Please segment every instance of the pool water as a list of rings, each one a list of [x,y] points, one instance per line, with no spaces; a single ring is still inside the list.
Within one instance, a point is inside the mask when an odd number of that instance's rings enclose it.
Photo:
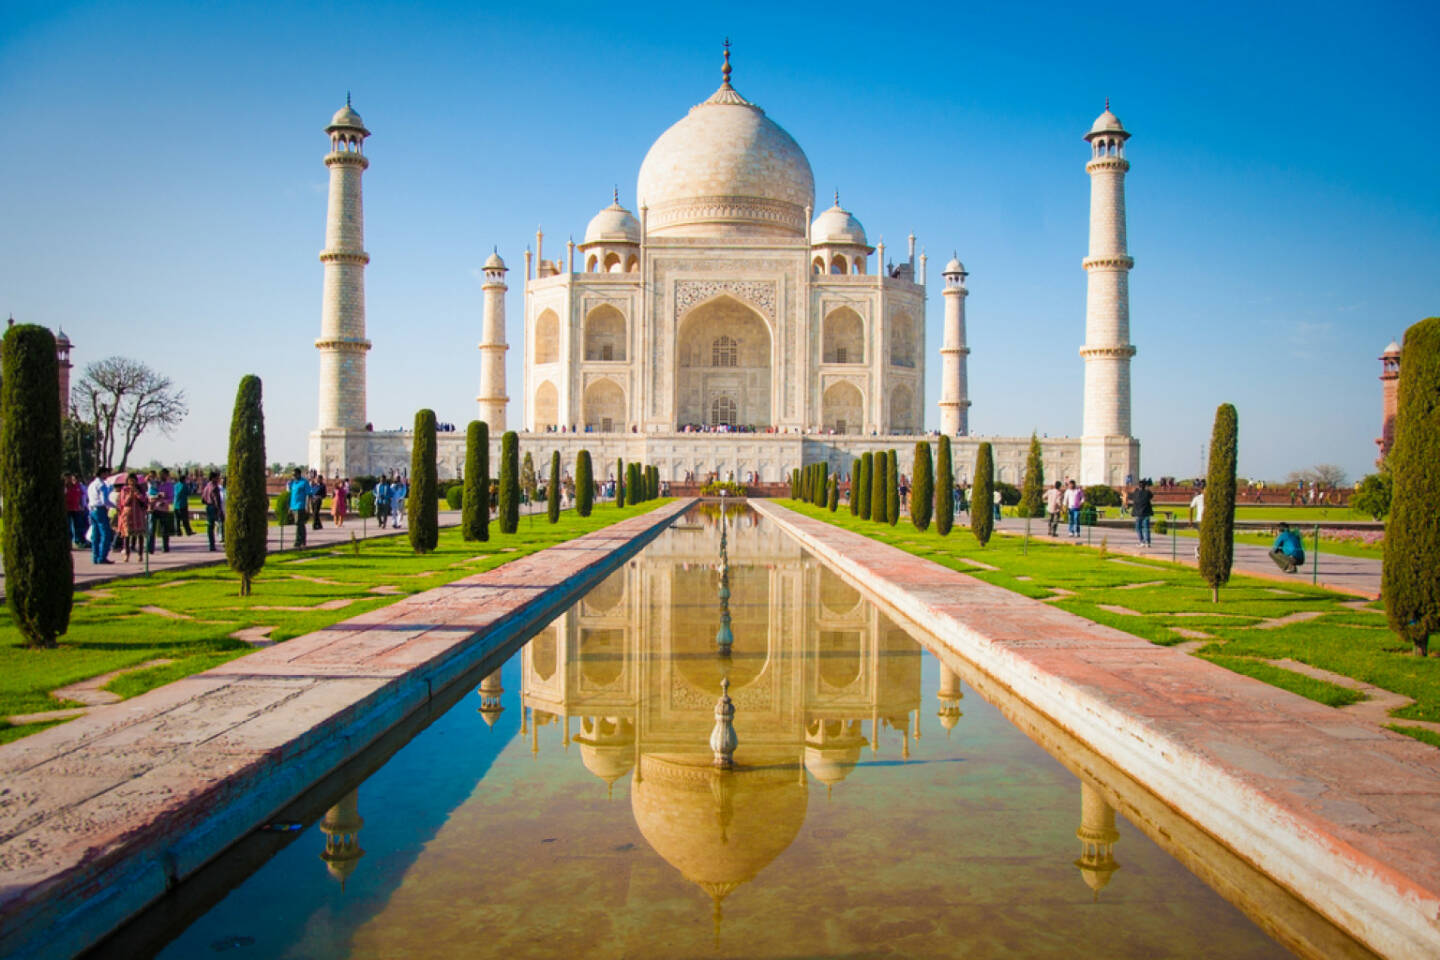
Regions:
[[[1110,806],[1100,785],[1079,778],[979,695],[935,641],[914,635],[754,512],[699,507],[689,513],[549,625],[360,783],[326,800],[330,808],[184,928],[159,952],[167,958],[647,957],[1278,957],[1290,953]],[[734,770],[719,769],[710,742],[724,679],[734,708]],[[727,615],[733,640],[724,656],[715,642]]]

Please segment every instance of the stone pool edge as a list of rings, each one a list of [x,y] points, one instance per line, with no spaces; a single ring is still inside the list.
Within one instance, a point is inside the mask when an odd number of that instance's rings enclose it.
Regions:
[[[0,807],[8,834],[0,847],[0,954],[12,960],[73,956],[88,949],[290,803],[315,781],[359,754],[496,648],[543,622],[630,558],[693,504],[686,498],[599,530],[255,653],[6,746],[0,753]],[[213,698],[237,718],[227,726],[205,727],[206,698]],[[105,759],[129,750],[159,756],[107,771]],[[232,701],[218,701],[221,692],[236,693]]]
[[[1226,671],[994,586],[858,534],[769,503],[751,501],[759,513],[783,527],[813,553],[914,622],[1127,773],[1176,810],[1376,952],[1387,957],[1440,957],[1440,855],[1432,840],[1422,851],[1408,848],[1410,871],[1357,848],[1357,830],[1328,821],[1318,811],[1321,806],[1364,805],[1368,795],[1339,796],[1333,784],[1303,784],[1288,792],[1280,787],[1290,772],[1257,774],[1255,764],[1271,761],[1250,742],[1225,743],[1225,730],[1209,734],[1204,748],[1186,741],[1196,719],[1131,689],[1105,690],[1101,676],[1106,667],[1105,641],[1113,639],[1113,657],[1139,660],[1127,647],[1141,652],[1156,687],[1176,682],[1175,700],[1183,700],[1184,674],[1198,667]],[[1326,708],[1235,674],[1217,678],[1229,699],[1218,705],[1228,708],[1249,698],[1260,715],[1281,706],[1309,721],[1334,716]],[[1052,627],[1072,619],[1074,634],[1090,638],[1082,656],[1059,642],[1054,648],[1005,619],[1004,608],[1029,610]],[[1426,775],[1414,790],[1419,810],[1410,825],[1436,817],[1434,797],[1440,790],[1440,760],[1397,743],[1384,743],[1388,756],[1403,752]],[[1374,742],[1313,737],[1319,750],[1351,750],[1363,759]],[[1297,800],[1301,787],[1320,787],[1336,793],[1308,806]],[[1381,730],[1366,739],[1402,738]]]

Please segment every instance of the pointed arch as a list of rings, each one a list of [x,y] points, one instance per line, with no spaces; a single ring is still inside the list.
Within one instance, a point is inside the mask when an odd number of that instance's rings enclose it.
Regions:
[[[833,384],[826,389],[822,397],[822,425],[824,429],[834,431],[839,434],[858,434],[864,431],[864,399],[862,393],[854,384],[842,381]]]
[[[582,414],[586,429],[598,432],[623,432],[628,418],[625,393],[622,387],[612,379],[606,377],[591,382],[585,389],[582,400],[583,406]]]
[[[583,339],[585,361],[626,361],[627,323],[625,315],[617,308],[609,304],[601,304],[590,311],[585,317]]]
[[[537,432],[542,432],[556,426],[558,422],[558,390],[552,382],[545,380],[540,383],[535,392],[534,396],[533,429]]]
[[[914,411],[915,401],[913,390],[907,384],[897,384],[890,393],[890,407],[889,428],[892,432],[909,433],[917,433],[919,430]]]
[[[536,318],[534,348],[534,363],[538,364],[558,362],[559,358],[559,317],[553,310],[547,308]]]
[[[828,313],[823,321],[822,342],[822,363],[863,363],[865,358],[864,322],[858,313],[850,307],[841,307]]]

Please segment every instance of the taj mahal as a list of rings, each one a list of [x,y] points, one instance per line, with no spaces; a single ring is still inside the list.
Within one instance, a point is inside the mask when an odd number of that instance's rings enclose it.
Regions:
[[[814,176],[803,149],[783,128],[733,87],[727,46],[719,88],[663,133],[644,156],[635,187],[637,213],[614,201],[591,218],[582,239],[548,260],[542,232],[524,255],[524,325],[520,423],[511,423],[505,365],[507,266],[497,251],[484,262],[476,417],[488,423],[493,445],[507,428],[521,430],[521,446],[544,456],[557,449],[567,474],[584,448],[602,465],[620,458],[656,465],[667,482],[713,475],[755,483],[780,483],[795,468],[823,460],[843,475],[864,452],[896,448],[903,472],[925,432],[927,261],[912,235],[898,265],[839,201],[816,214]],[[309,464],[329,477],[408,469],[411,433],[370,430],[366,409],[365,265],[361,179],[370,162],[363,147],[370,132],[348,100],[328,125],[330,180],[320,338],[319,421],[309,440]],[[1124,197],[1126,131],[1108,105],[1083,138],[1090,144],[1091,207],[1085,332],[1080,351],[1085,369],[1082,436],[1043,439],[1047,476],[1118,485],[1139,474],[1139,441],[1131,435],[1128,273]],[[980,439],[970,435],[966,329],[967,270],[954,257],[941,269],[944,324],[939,354],[940,432],[953,438],[956,476],[970,477]],[[1020,482],[1030,437],[984,438],[993,445],[998,480]],[[440,475],[459,476],[464,462],[464,431],[438,437]]]

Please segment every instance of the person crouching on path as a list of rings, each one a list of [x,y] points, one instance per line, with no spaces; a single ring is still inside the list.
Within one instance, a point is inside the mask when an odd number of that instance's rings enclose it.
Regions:
[[[137,553],[137,560],[143,561],[146,552],[147,526],[147,515],[150,505],[150,499],[145,490],[142,490],[135,473],[127,475],[126,484],[120,489],[117,499],[117,533],[123,545],[125,563],[130,561],[132,549]]]
[[[200,493],[201,500],[205,507],[209,548],[211,552],[217,551],[217,528],[223,540],[224,513],[221,498],[220,474],[216,471],[211,471],[207,481]]]
[[[1064,498],[1064,502],[1068,515],[1068,532],[1071,537],[1079,538],[1081,534],[1080,527],[1080,512],[1085,500],[1084,490],[1072,479],[1068,483]]]
[[[1282,522],[1279,526],[1279,532],[1269,553],[1272,560],[1286,573],[1295,573],[1299,565],[1305,563],[1305,555],[1301,538],[1298,533],[1287,524]]]
[[[307,508],[310,497],[310,482],[304,478],[301,468],[296,467],[293,472],[293,477],[288,486],[290,498],[290,509],[292,513],[295,532],[294,546],[298,548],[306,546],[306,530]]]
[[[1141,478],[1137,487],[1130,494],[1132,513],[1135,519],[1135,525],[1138,539],[1140,544],[1145,547],[1151,547],[1151,526],[1153,514],[1153,495],[1150,489],[1150,481]]]
[[[1055,481],[1052,488],[1045,491],[1044,498],[1044,503],[1048,520],[1048,535],[1055,538],[1058,534],[1058,527],[1063,510],[1064,494],[1061,482]]]
[[[348,511],[349,501],[349,477],[337,483],[333,493],[332,510],[334,524],[337,528],[343,526]]]

